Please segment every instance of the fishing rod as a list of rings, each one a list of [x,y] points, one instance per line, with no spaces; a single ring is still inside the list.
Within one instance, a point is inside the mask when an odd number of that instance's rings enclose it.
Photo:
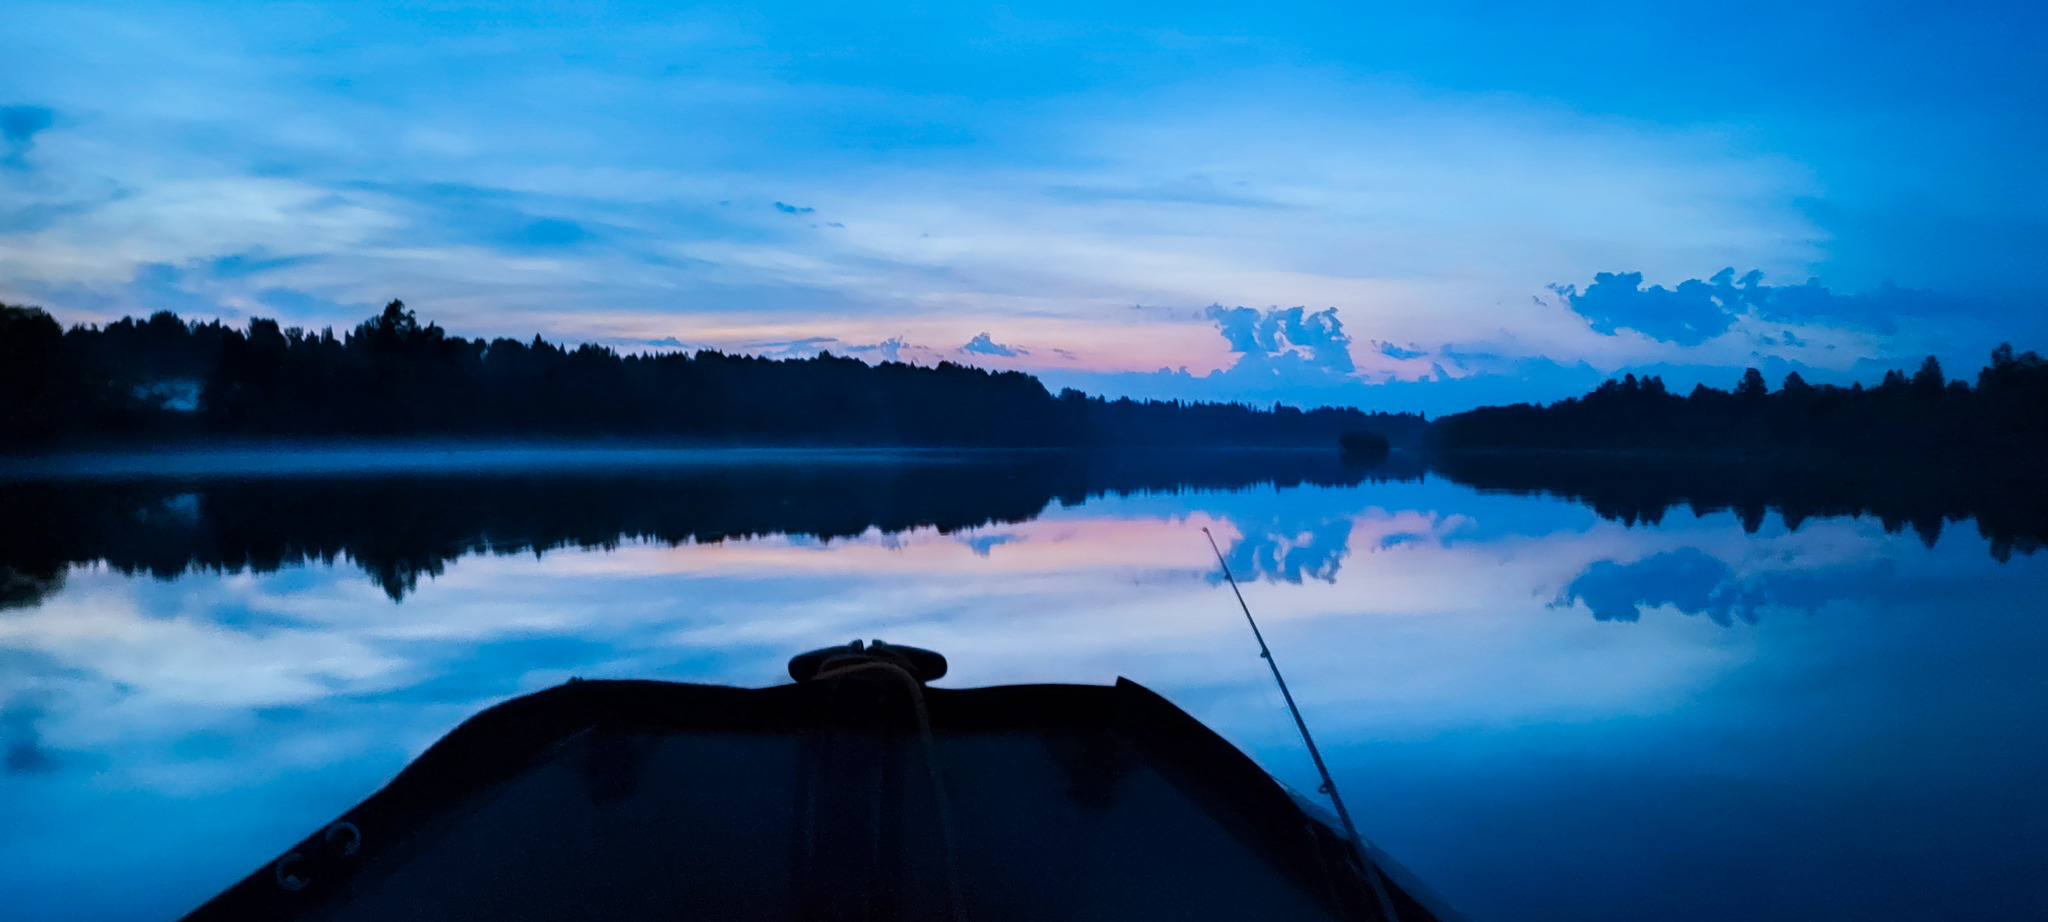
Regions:
[[[1303,741],[1321,778],[1321,792],[1328,795],[1343,826],[1345,834],[1357,850],[1384,918],[1389,922],[1398,922],[1398,918],[1381,877],[1381,873],[1373,861],[1342,800],[1335,783],[1290,692],[1282,674],[1242,594],[1241,590],[1209,529],[1203,526],[1202,531],[1208,540],[1225,577],[1238,601],[1259,646],[1261,658],[1267,662]]]

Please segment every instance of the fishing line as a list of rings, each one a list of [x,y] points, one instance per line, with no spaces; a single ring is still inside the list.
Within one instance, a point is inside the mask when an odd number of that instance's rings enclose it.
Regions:
[[[1259,645],[1261,658],[1266,660],[1321,779],[1320,791],[1328,796],[1344,828],[1344,832],[1357,850],[1384,917],[1389,922],[1399,922],[1381,877],[1381,873],[1373,861],[1342,800],[1335,783],[1273,657],[1232,573],[1209,529],[1203,526],[1202,531],[1208,540],[1225,577],[1232,589]]]

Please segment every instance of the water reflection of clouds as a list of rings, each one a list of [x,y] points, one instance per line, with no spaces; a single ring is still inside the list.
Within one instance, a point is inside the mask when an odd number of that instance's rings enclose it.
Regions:
[[[1727,632],[1701,620],[1639,617],[1660,604],[1730,622],[1770,606],[1857,614],[1884,594],[1993,566],[1981,549],[1945,541],[1935,550],[1866,522],[1828,521],[1746,535],[1732,515],[1670,516],[1658,527],[1630,529],[1547,499],[1479,496],[1447,484],[1391,484],[1372,487],[1101,498],[1025,521],[944,534],[932,528],[832,540],[773,537],[703,544],[626,543],[613,551],[464,556],[397,605],[346,564],[302,566],[268,574],[189,574],[168,583],[79,566],[42,606],[0,611],[0,681],[10,762],[30,766],[0,793],[0,813],[38,796],[36,823],[0,833],[0,865],[66,837],[107,834],[105,826],[65,832],[60,811],[93,812],[113,791],[235,812],[265,802],[269,821],[300,832],[352,802],[469,713],[505,697],[579,676],[639,676],[758,685],[779,681],[790,651],[865,636],[937,647],[954,661],[953,685],[1133,678],[1159,689],[1299,785],[1309,774],[1228,593],[1215,584],[1200,527],[1216,531],[1317,729],[1338,752],[1368,739],[1399,747],[1542,726],[1587,726],[1681,712],[1765,654],[1758,632]],[[187,890],[244,871],[280,841],[250,825],[186,868]],[[143,834],[160,850],[178,847],[167,830]]]
[[[1410,508],[1391,512],[1348,491],[1327,491],[1319,522],[1274,514],[1225,518],[1194,496],[1173,515],[1064,515],[948,536],[927,530],[828,542],[767,538],[700,546],[628,545],[613,552],[464,558],[399,606],[334,566],[151,583],[88,567],[72,571],[72,586],[42,606],[0,618],[0,644],[126,691],[127,698],[207,708],[277,707],[406,693],[476,704],[575,675],[653,674],[755,684],[778,680],[781,658],[796,647],[863,636],[889,636],[944,647],[975,681],[1105,680],[1135,663],[1185,685],[1211,684],[1172,663],[1175,650],[1227,651],[1238,641],[1201,563],[1198,528],[1215,528],[1240,572],[1283,584],[1254,592],[1263,617],[1285,636],[1296,621],[1322,634],[1329,647],[1387,649],[1386,642],[1351,635],[1362,615],[1367,635],[1402,617],[1495,620],[1540,613],[1546,601],[1585,604],[1601,619],[1624,618],[1663,601],[1724,620],[1764,603],[1814,606],[1855,588],[1809,572],[1814,554],[1776,548],[1787,572],[1738,580],[1729,566],[1699,547],[1658,548],[1675,535],[1609,525],[1547,537],[1465,541],[1471,516]],[[1831,545],[1812,527],[1778,541]],[[1394,674],[1415,674],[1415,664],[1380,663]],[[1424,492],[1395,499],[1441,500]],[[1426,643],[1428,629],[1403,642]]]
[[[1731,611],[1754,622],[1754,614],[1741,608],[1741,595],[1732,571],[1726,564],[1694,547],[1659,553],[1627,565],[1611,560],[1597,561],[1572,581],[1556,604],[1563,606],[1582,601],[1598,620],[1636,621],[1641,610],[1669,604],[1688,614],[1708,613],[1718,623],[1728,625]]]
[[[884,575],[943,578],[949,574],[1094,571],[1122,567],[1166,568],[1200,566],[1201,558],[1189,554],[1184,538],[1206,525],[1227,536],[1237,529],[1230,521],[1199,512],[1172,516],[1132,518],[1047,518],[945,534],[928,527],[890,534],[873,529],[857,537],[822,541],[779,536],[696,545],[629,545],[616,554],[566,555],[560,572],[594,576],[669,573],[725,574]]]
[[[1764,543],[1763,553],[1751,553],[1734,566],[1696,545],[1655,552],[1626,563],[1613,559],[1595,560],[1570,581],[1551,604],[1563,609],[1583,605],[1596,620],[1635,622],[1645,613],[1667,606],[1686,615],[1702,615],[1724,628],[1739,620],[1753,625],[1767,608],[1813,614],[1832,602],[1877,594],[1895,577],[1895,561],[1885,557],[1842,560],[1840,542],[1826,542],[1817,548],[1800,547],[1797,537],[1786,535]],[[1825,528],[1807,531],[1806,538],[1816,538]]]
[[[1298,571],[1327,591],[1262,599],[1272,622],[1353,618],[1363,610],[1336,580],[1335,564],[1352,551],[1399,558],[1360,574],[1417,612],[1445,610],[1440,575],[1472,564],[1446,558],[1442,535],[1456,529],[1456,517],[1420,512],[1347,511],[1307,528],[1268,514],[1253,533],[1192,497],[1173,514],[1064,515],[948,536],[929,530],[827,542],[767,538],[708,545],[629,545],[612,552],[465,557],[398,606],[341,566],[311,566],[270,574],[190,575],[168,583],[124,577],[102,568],[76,568],[64,593],[0,621],[0,646],[37,655],[44,667],[9,667],[10,677],[64,667],[62,734],[80,746],[133,745],[194,730],[234,712],[263,708],[343,709],[373,701],[440,701],[460,710],[576,675],[653,675],[755,684],[775,681],[790,649],[862,636],[907,638],[948,650],[970,681],[1107,680],[1122,672],[1152,672],[1169,684],[1214,685],[1213,657],[1236,655],[1238,629],[1206,580],[1198,529],[1207,526],[1254,562],[1250,572],[1285,581]],[[1288,532],[1344,538],[1289,543]],[[1257,673],[1238,668],[1233,687]]]
[[[346,701],[441,701],[464,708],[580,675],[653,675],[755,684],[779,680],[781,660],[793,649],[860,636],[894,637],[946,649],[969,682],[1107,680],[1120,673],[1148,673],[1154,682],[1197,690],[1221,685],[1263,708],[1251,663],[1216,674],[1215,661],[1237,656],[1242,639],[1208,579],[1197,529],[1212,526],[1248,572],[1280,584],[1253,594],[1279,638],[1313,630],[1321,636],[1303,648],[1361,651],[1384,677],[1435,673],[1402,693],[1440,717],[1472,711],[1445,701],[1474,657],[1491,654],[1470,643],[1455,664],[1415,654],[1446,621],[1510,619],[1538,609],[1539,589],[1630,535],[1617,526],[1569,543],[1531,543],[1519,548],[1448,541],[1466,527],[1465,516],[1407,509],[1391,513],[1338,490],[1333,518],[1307,525],[1271,514],[1249,524],[1185,506],[1175,515],[1062,516],[948,536],[929,530],[824,542],[769,538],[699,546],[627,545],[611,553],[465,557],[400,606],[333,566],[152,584],[89,568],[75,571],[71,590],[0,625],[0,645],[39,652],[135,699],[190,708],[177,717],[135,706],[97,713],[101,723],[132,712],[137,722],[112,735],[143,739],[160,729],[206,720],[206,709],[348,706]],[[1323,686],[1332,700],[1363,699],[1384,689],[1340,678]],[[1436,618],[1383,638],[1388,618]],[[1341,673],[1338,662],[1312,663]]]
[[[1304,577],[1334,584],[1339,566],[1349,550],[1353,523],[1347,516],[1311,523],[1276,523],[1263,528],[1254,523],[1249,533],[1233,542],[1226,558],[1233,564],[1232,572],[1300,584]]]

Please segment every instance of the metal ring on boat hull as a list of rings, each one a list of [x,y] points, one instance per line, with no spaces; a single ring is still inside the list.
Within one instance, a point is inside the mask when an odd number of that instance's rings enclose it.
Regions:
[[[337,821],[324,829],[321,836],[321,843],[329,848],[329,857],[348,857],[358,853],[363,843],[363,836],[359,827],[349,821]],[[289,869],[294,865],[305,860],[305,855],[299,851],[291,851],[274,863],[273,874],[279,886],[288,891],[302,890],[311,883],[312,878],[294,873]],[[337,839],[346,836],[346,841],[338,846],[338,851],[333,850]]]
[[[290,891],[300,890],[307,886],[310,880],[288,872],[287,868],[292,864],[300,860],[303,856],[298,852],[294,851],[286,854],[277,861],[274,866],[274,873],[277,883],[284,889]]]
[[[341,847],[340,855],[344,857],[353,855],[361,848],[363,838],[360,829],[353,823],[346,821],[338,821],[328,826],[324,833],[324,840],[329,843],[333,843],[338,833],[346,833],[349,837],[347,844]]]

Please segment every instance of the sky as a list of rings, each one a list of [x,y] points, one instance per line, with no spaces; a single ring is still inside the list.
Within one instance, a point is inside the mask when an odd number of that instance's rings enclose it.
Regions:
[[[1745,366],[1843,383],[1938,355],[1952,373],[1971,374],[1998,342],[2048,347],[2048,55],[2048,12],[2036,4],[1286,4],[730,5],[638,4],[123,4],[0,0],[0,301],[41,305],[69,324],[154,312],[346,329],[395,297],[455,333],[785,355],[834,354],[1027,370],[1058,386],[1111,394],[1451,411],[1478,404],[1559,398],[1626,370],[1729,387]]]

